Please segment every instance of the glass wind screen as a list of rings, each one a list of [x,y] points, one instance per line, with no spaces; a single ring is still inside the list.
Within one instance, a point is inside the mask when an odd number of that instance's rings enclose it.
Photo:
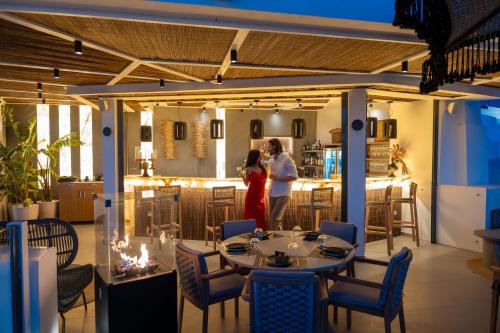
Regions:
[[[84,105],[79,105],[79,117],[80,139],[83,143],[80,149],[80,178],[84,180],[87,176],[89,179],[93,179],[93,155],[92,144],[93,146],[92,137],[92,110],[90,106]]]
[[[59,138],[64,136],[70,134],[71,130],[70,105],[59,105]],[[59,153],[59,172],[60,176],[71,176],[72,172],[71,157],[71,147],[62,147]]]

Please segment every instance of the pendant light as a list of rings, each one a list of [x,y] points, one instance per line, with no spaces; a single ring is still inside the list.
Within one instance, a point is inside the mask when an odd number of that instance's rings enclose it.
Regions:
[[[261,119],[255,118],[250,121],[250,138],[253,139],[262,139],[264,130],[263,126],[263,122]],[[255,107],[255,113],[257,117],[257,110]],[[258,100],[255,100],[256,105],[257,107]],[[250,104],[250,108],[253,108],[252,104]]]
[[[299,118],[292,119],[292,137],[297,139],[302,138],[306,135],[306,121],[302,118],[300,118],[300,116],[302,109],[302,104],[300,103],[301,99],[297,99],[299,114]]]
[[[187,135],[187,126],[186,122],[180,121],[181,120],[180,113],[180,107],[182,103],[181,102],[177,102],[178,108],[178,115],[179,121],[174,122],[174,136],[175,140],[185,140]]]
[[[83,53],[82,48],[82,41],[80,40],[75,39],[74,44],[74,50],[75,54],[80,55],[84,54]]]
[[[40,92],[42,91],[42,84],[43,83],[39,82],[37,84],[37,91]]]
[[[368,116],[366,119],[366,134],[367,138],[376,138],[377,134],[377,123],[378,119],[376,117],[372,117],[371,118],[370,113],[368,109]],[[374,102],[370,99],[368,100],[369,106],[369,108],[373,106],[372,102]]]
[[[230,55],[231,61],[232,65],[233,64],[237,63],[237,50],[235,49],[231,49]]]
[[[54,68],[53,71],[53,76],[55,79],[59,79],[60,77],[60,70],[58,68]]]
[[[409,64],[407,60],[406,60],[402,62],[401,71],[401,72],[406,73],[408,73]]]
[[[164,79],[160,79],[159,84],[160,84],[160,88],[164,88],[165,87],[165,83]]]
[[[384,132],[384,138],[389,139],[396,139],[397,137],[397,120],[395,119],[391,119],[391,105],[393,101],[388,101],[389,107],[389,119],[384,120],[384,124],[383,128]]]
[[[212,119],[210,122],[210,138],[213,139],[224,139],[224,121],[221,119]],[[216,102],[216,108],[220,107],[219,106],[217,100]]]

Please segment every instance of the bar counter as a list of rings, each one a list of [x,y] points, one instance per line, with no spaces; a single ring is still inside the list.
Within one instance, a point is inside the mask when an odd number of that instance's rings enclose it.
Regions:
[[[137,176],[125,176],[125,192],[133,191],[133,186],[144,186],[181,185],[182,189],[181,195],[183,230],[183,238],[188,239],[204,239],[205,202],[210,200],[213,186],[236,186],[236,196],[235,219],[242,219],[243,217],[246,188],[241,178],[216,179],[212,178],[180,177],[169,177],[157,176],[148,178]],[[340,221],[341,179],[314,179],[300,178],[292,184],[292,197],[285,211],[285,215],[283,219],[283,226],[286,230],[290,230],[296,225],[300,225],[304,231],[310,229],[312,224],[310,210],[300,209],[298,204],[309,203],[310,199],[310,193],[313,188],[334,187],[333,206],[333,215],[330,219]],[[388,185],[394,185],[393,197],[401,197],[403,190],[410,186],[408,177],[391,178],[387,177],[366,178],[367,201],[376,200],[383,200],[385,189]],[[383,225],[383,214],[372,212],[370,224]],[[219,221],[223,221],[223,214],[222,210],[215,216]],[[322,213],[321,218],[326,218],[326,213]],[[398,214],[401,210],[396,206]]]

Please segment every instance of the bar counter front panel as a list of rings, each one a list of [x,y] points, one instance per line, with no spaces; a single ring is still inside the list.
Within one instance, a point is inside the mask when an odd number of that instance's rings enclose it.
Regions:
[[[173,177],[156,177],[146,178],[138,176],[126,176],[125,181],[125,191],[129,192],[133,191],[134,186],[154,185],[158,186],[167,185],[182,185],[181,195],[183,230],[183,237],[187,239],[200,240],[204,239],[205,203],[211,199],[212,188],[218,186],[236,186],[236,203],[234,219],[243,219],[246,187],[240,178],[232,178],[220,180],[209,178]],[[340,222],[341,181],[337,179],[309,179],[301,178],[294,182],[292,188],[292,198],[287,206],[283,220],[283,226],[285,230],[291,230],[294,226],[299,225],[305,230],[310,230],[312,225],[311,210],[298,208],[300,204],[309,203],[312,188],[334,187],[333,204],[333,215],[329,219]],[[409,178],[384,178],[378,177],[376,178],[367,178],[367,201],[384,200],[385,188],[389,185],[394,185],[393,198],[401,197],[403,190],[409,188]],[[377,225],[384,225],[382,210],[372,210],[370,224]],[[224,209],[218,209],[215,214],[217,221],[224,221]],[[367,241],[383,238],[375,235],[370,235]],[[396,209],[397,215],[394,217],[399,219],[401,210],[400,204]],[[327,219],[326,212],[321,212],[320,219]]]

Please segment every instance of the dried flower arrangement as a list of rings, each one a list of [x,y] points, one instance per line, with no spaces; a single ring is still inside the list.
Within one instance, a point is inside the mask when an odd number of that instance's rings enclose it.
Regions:
[[[391,149],[391,163],[388,167],[388,169],[390,173],[389,177],[395,177],[395,176],[394,172],[398,170],[398,164],[402,165],[401,166],[401,172],[403,176],[405,175],[409,175],[412,173],[411,172],[404,161],[404,159],[406,155],[406,150],[403,148],[398,144],[393,144],[393,146]]]

